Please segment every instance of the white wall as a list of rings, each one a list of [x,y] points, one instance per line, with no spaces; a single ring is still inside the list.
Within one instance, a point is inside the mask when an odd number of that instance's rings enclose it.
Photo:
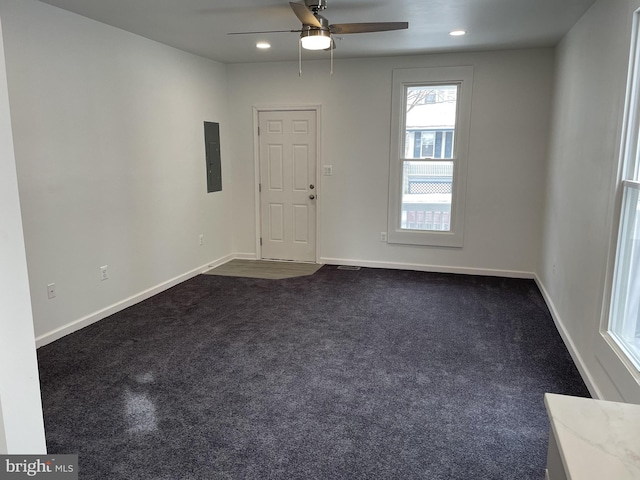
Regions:
[[[225,226],[229,224],[230,175],[225,66],[139,37],[33,0],[4,0],[0,5],[4,21],[8,79],[17,165],[36,335],[42,344],[196,273],[208,263],[232,254],[232,234]],[[221,122],[223,170],[223,192],[206,194],[203,121]],[[99,266],[108,265],[110,279],[100,281]],[[47,299],[48,283],[56,283],[57,298]],[[199,246],[199,233],[205,234],[205,246]]]
[[[0,453],[42,454],[46,452],[33,327],[24,243],[10,118],[3,44],[0,29],[0,333],[0,413]]]
[[[613,227],[615,188],[631,29],[632,11],[640,5],[637,0],[599,0],[574,27],[558,47],[554,105],[546,193],[547,200],[543,222],[541,260],[536,270],[556,320],[594,394],[600,398],[640,402],[640,387],[623,396],[620,381],[609,378],[618,367],[597,355],[601,338],[599,330],[605,292],[609,243]]]
[[[269,105],[320,104],[322,108],[321,164],[333,164],[333,177],[321,177],[319,196],[321,238],[320,253],[323,261],[385,266],[426,266],[430,269],[525,276],[533,272],[537,263],[542,207],[542,196],[553,78],[553,49],[534,49],[479,53],[341,60],[336,62],[334,77],[329,77],[329,60],[303,61],[303,77],[297,76],[297,63],[228,65],[234,164],[235,252],[255,254],[255,211],[252,107]],[[474,65],[474,76],[465,235],[463,249],[396,245],[380,242],[380,232],[386,231],[387,216],[392,70],[404,67]]]

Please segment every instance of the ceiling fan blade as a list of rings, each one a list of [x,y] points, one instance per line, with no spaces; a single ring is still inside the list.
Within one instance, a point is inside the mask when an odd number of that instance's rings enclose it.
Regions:
[[[231,32],[226,34],[229,35],[236,35],[255,34],[259,34],[280,33],[288,33],[301,32],[301,30],[276,30],[274,31],[262,31],[240,32]]]
[[[330,30],[332,34],[351,34],[360,33],[377,32],[407,29],[408,27],[408,22],[378,22],[376,23],[351,23],[330,25]]]
[[[322,24],[320,22],[315,16],[312,11],[307,8],[306,5],[298,3],[291,2],[289,3],[294,13],[298,18],[304,25],[309,25],[315,27],[322,28]]]

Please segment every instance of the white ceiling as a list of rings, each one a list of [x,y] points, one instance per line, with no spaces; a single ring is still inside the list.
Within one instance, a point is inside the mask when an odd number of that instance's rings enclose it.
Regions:
[[[554,46],[592,4],[593,0],[328,0],[328,7],[323,14],[331,23],[409,21],[409,29],[402,31],[345,35],[337,41],[336,58],[416,54],[439,52],[550,46]],[[296,60],[298,56],[298,33],[281,33],[229,36],[229,32],[300,29],[300,24],[286,1],[270,0],[40,0],[47,3],[174,47],[224,63]],[[258,51],[255,46],[258,40],[268,40],[273,47],[266,51]],[[328,53],[304,51],[303,59],[322,58]],[[463,37],[450,37],[447,32],[461,28],[469,32]]]

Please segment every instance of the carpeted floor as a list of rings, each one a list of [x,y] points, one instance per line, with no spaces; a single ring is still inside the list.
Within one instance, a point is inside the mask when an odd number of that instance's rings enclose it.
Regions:
[[[588,396],[533,281],[372,269],[345,271],[327,265],[312,276],[277,281],[202,275],[38,350],[47,439],[49,453],[79,453],[81,479],[380,479],[543,480],[549,429],[542,394],[549,392]]]

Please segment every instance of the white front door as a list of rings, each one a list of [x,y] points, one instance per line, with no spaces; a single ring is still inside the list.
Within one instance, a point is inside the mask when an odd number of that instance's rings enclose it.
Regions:
[[[259,131],[260,192],[262,258],[267,259],[312,262],[316,261],[316,199],[317,195],[316,172],[317,152],[316,141],[316,111],[262,111],[258,113]]]

